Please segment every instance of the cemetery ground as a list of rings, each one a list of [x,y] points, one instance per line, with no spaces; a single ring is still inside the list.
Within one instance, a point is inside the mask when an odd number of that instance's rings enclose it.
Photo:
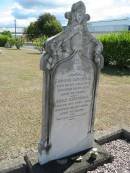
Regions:
[[[41,108],[42,78],[42,71],[39,70],[40,53],[34,50],[22,49],[23,50],[9,49],[1,48],[2,52],[0,55],[0,160],[6,159],[8,157],[17,157],[18,153],[21,153],[30,148],[35,149],[37,148],[37,144],[39,140],[41,125]],[[112,68],[105,68],[101,74],[98,91],[97,108],[96,118],[95,125],[95,129],[100,131],[109,129],[114,126],[120,126],[124,125],[130,126],[130,70],[119,70]]]

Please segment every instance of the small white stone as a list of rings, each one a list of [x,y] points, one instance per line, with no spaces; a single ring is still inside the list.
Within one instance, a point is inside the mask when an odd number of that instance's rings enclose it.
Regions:
[[[93,148],[92,151],[97,152],[99,150],[97,148]]]
[[[76,159],[77,162],[78,160],[78,162],[82,160],[83,158],[84,157],[80,156]]]

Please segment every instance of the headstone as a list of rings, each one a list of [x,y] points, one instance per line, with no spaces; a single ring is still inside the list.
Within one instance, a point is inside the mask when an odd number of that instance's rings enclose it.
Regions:
[[[6,42],[5,47],[6,48],[11,48],[11,46],[9,42]]]
[[[87,28],[87,22],[91,17],[86,13],[86,9],[84,3],[80,1],[72,5],[71,12],[65,13],[65,16],[68,20],[68,24],[64,31],[51,38],[46,41],[45,46],[45,51],[42,56],[41,60],[40,67],[44,72],[45,77],[43,81],[43,100],[42,129],[41,140],[39,146],[39,160],[40,164],[44,164],[50,161],[66,157],[84,150],[92,148],[94,139],[93,134],[93,130],[95,110],[95,100],[100,69],[102,68],[103,64],[103,58],[101,54],[103,48],[101,43],[94,38],[89,32]]]

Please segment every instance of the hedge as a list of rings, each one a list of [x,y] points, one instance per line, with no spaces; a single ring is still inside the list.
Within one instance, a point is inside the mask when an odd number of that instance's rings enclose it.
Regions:
[[[108,34],[99,36],[98,38],[103,44],[104,50],[103,48],[103,53],[105,64],[106,65],[115,65],[119,67],[126,67],[130,65],[130,33],[128,32],[122,32],[124,33]]]
[[[7,42],[9,37],[6,35],[4,35],[0,34],[0,47],[4,47],[6,43]]]

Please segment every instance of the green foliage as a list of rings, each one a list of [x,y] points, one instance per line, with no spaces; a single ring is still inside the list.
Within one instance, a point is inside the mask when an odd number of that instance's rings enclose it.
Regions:
[[[61,25],[57,20],[55,16],[50,14],[51,13],[46,13],[43,15],[39,16],[37,23],[39,29],[39,33],[45,35],[47,35],[49,37],[54,35],[62,31],[62,27]]]
[[[7,42],[9,43],[10,47],[14,46],[15,44],[15,38],[8,38]]]
[[[0,35],[0,46],[5,47],[3,46],[9,45],[6,47],[12,47],[14,40],[13,42],[14,38],[13,40],[12,35],[10,31],[3,31]]]
[[[50,37],[62,31],[62,27],[59,21],[58,22],[55,16],[50,14],[51,13],[46,13],[43,15],[39,16],[38,20],[32,23],[31,22],[29,26],[28,27],[27,29],[26,27],[25,33],[29,39],[31,39],[39,37],[43,35],[47,35],[45,36]]]
[[[49,37],[50,37],[57,34],[57,33],[61,32],[61,28],[60,24],[57,24],[59,23],[55,20],[50,21],[52,22],[46,22],[44,25],[44,34],[45,34]]]
[[[3,47],[4,47],[6,43],[8,40],[8,36],[6,35],[0,34],[0,46]]]
[[[129,65],[130,63],[130,33],[128,32],[122,32],[124,33],[109,34],[103,35],[98,37],[98,38],[103,44],[104,49],[103,50],[103,54],[105,61],[105,65],[115,65],[119,67],[125,67]]]
[[[24,43],[24,39],[22,37],[14,38],[7,35],[9,34],[5,35],[7,34],[0,34],[0,46],[2,47],[6,46],[4,47],[10,48],[15,45],[17,49],[21,49],[19,48],[22,47]]]
[[[30,40],[32,40],[34,38],[38,37],[39,34],[37,33],[39,33],[38,28],[37,21],[35,22],[31,22],[29,26],[25,29],[24,33],[27,34],[27,38]]]
[[[24,42],[24,39],[21,37],[19,37],[15,39],[15,45],[17,49],[19,49],[23,46]]]
[[[33,44],[36,48],[37,49],[41,52],[43,51],[43,47],[44,43],[47,39],[47,36],[44,35],[44,36],[37,38],[33,40]]]
[[[1,34],[9,37],[10,39],[12,36],[12,35],[10,31],[3,31]]]

